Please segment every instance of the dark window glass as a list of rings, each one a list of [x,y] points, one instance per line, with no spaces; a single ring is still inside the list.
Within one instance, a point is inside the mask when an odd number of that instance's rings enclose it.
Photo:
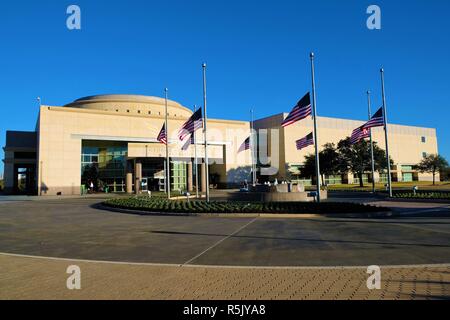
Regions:
[[[18,159],[36,159],[36,152],[15,152],[14,155],[15,158]]]

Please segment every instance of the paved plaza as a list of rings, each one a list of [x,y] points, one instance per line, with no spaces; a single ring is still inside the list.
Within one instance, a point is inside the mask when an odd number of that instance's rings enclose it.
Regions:
[[[351,299],[448,299],[450,282],[450,232],[449,203],[425,203],[393,202],[380,199],[364,200],[378,205],[391,206],[401,216],[385,219],[306,218],[298,219],[236,218],[145,216],[125,214],[96,209],[99,198],[82,198],[42,199],[36,201],[0,201],[0,253],[0,299],[85,299]],[[80,266],[82,271],[82,291],[71,291],[66,288],[66,268],[73,264]],[[382,289],[368,291],[366,267],[379,264],[382,268]]]

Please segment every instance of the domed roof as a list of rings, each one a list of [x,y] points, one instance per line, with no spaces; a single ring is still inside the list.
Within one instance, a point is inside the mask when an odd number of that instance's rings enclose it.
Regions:
[[[78,99],[71,103],[65,105],[65,107],[86,109],[92,109],[115,112],[125,113],[151,114],[161,114],[165,107],[165,99],[159,97],[139,95],[117,94],[111,94],[107,95],[98,95],[85,97]],[[168,100],[168,104],[169,114],[172,116],[189,117],[193,111],[172,100]]]

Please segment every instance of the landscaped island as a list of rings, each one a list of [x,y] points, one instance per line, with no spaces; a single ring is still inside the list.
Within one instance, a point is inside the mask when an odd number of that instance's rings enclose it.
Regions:
[[[267,203],[257,202],[211,201],[210,203],[198,200],[184,201],[175,201],[162,198],[134,197],[129,198],[122,198],[110,199],[104,202],[103,205],[112,208],[127,209],[155,213],[199,214],[242,213],[255,213],[262,214],[266,213],[277,214],[314,214],[363,213],[386,212],[391,210],[386,208],[354,203],[342,203],[324,202],[320,203],[302,202],[269,202]]]
[[[450,202],[450,192],[446,191],[417,191],[416,193],[408,191],[396,191],[398,192],[394,192],[393,196],[394,198],[417,199],[426,199],[445,200],[449,200]]]

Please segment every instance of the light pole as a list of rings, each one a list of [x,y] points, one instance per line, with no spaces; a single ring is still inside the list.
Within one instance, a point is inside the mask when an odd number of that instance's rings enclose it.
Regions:
[[[251,158],[252,164],[252,185],[256,187],[257,174],[256,169],[257,171],[256,154],[256,148],[255,150],[256,142],[256,137],[254,127],[254,110],[252,109],[250,110],[251,114],[251,133],[250,138],[251,146],[251,150],[252,160]]]
[[[385,93],[384,72],[384,68],[380,68],[381,77],[382,93],[384,120],[385,137],[386,153],[387,168],[388,174],[387,181],[388,179],[388,185],[389,197],[392,197],[393,193],[392,192],[391,173],[390,160],[389,152],[388,139],[388,128],[387,113],[386,98]]]
[[[166,190],[168,199],[170,199],[171,195],[170,190],[170,168],[169,147],[169,137],[168,116],[168,88],[165,88],[165,120],[166,140],[167,138],[166,145],[166,174],[165,178],[166,182]]]
[[[321,186],[320,175],[319,150],[318,142],[317,125],[317,118],[316,101],[315,78],[314,57],[315,57],[313,52],[310,53],[311,66],[312,84],[313,106],[314,134],[315,153],[316,165],[316,175],[317,185],[316,189],[317,195],[317,201],[319,204],[321,200],[320,193]]]
[[[202,63],[203,73],[203,89],[204,111],[204,133],[205,155],[205,166],[206,194],[206,200],[209,204],[210,201],[209,178],[209,167],[208,154],[207,149],[208,151],[207,130],[207,94],[206,73],[206,67],[207,67],[206,63]]]

